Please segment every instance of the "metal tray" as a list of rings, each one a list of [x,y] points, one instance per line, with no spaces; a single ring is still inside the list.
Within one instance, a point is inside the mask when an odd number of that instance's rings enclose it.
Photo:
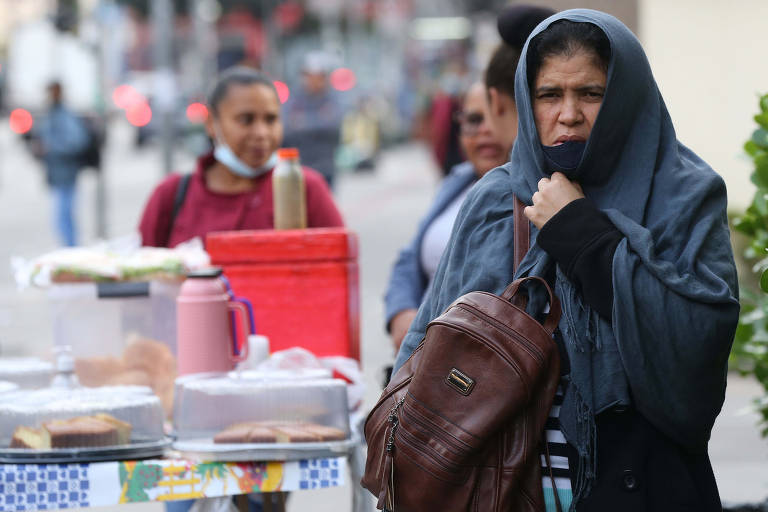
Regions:
[[[156,441],[134,442],[128,445],[104,447],[62,448],[47,450],[35,450],[19,448],[8,448],[0,449],[0,463],[23,464],[50,464],[84,462],[115,461],[149,458],[162,456],[166,448],[170,447],[172,440],[167,437],[161,440]]]
[[[207,461],[286,461],[325,457],[335,457],[348,454],[357,442],[354,438],[340,441],[300,443],[235,443],[231,444],[215,443],[209,438],[195,439],[173,442],[173,449],[179,452],[184,456]]]

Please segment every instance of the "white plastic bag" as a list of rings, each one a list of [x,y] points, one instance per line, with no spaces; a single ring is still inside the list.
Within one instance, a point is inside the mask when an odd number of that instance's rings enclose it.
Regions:
[[[349,408],[350,411],[355,411],[362,403],[365,393],[365,384],[362,372],[358,361],[350,358],[339,356],[329,356],[320,358],[322,365],[332,371],[332,376],[346,381],[348,385],[347,389]]]
[[[260,371],[295,371],[325,369],[329,371],[332,377],[347,381],[348,406],[350,411],[356,410],[362,402],[365,391],[365,386],[362,373],[359,364],[356,360],[340,356],[317,357],[310,351],[300,347],[292,347],[292,348],[272,353],[270,357],[260,363],[256,368]]]

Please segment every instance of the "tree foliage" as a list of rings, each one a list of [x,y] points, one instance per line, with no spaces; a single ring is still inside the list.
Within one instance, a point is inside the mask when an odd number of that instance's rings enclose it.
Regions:
[[[759,287],[747,287],[742,291],[741,304],[741,314],[732,352],[732,362],[742,374],[751,374],[760,382],[765,390],[764,396],[756,401],[758,409],[762,417],[762,435],[768,438],[768,93],[759,99],[759,113],[753,117],[758,127],[743,147],[755,164],[751,179],[757,188],[752,202],[744,214],[736,218],[733,224],[733,228],[747,236],[748,244],[744,255],[753,265],[752,279],[759,282]]]

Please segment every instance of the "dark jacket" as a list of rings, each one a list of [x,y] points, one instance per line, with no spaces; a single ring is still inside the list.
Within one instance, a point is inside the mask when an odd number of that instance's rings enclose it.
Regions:
[[[599,512],[619,510],[623,512],[712,512],[722,510],[715,479],[705,445],[698,451],[685,450],[663,434],[632,408],[623,410],[616,408],[597,415],[597,477],[590,494],[577,505],[576,512]],[[569,463],[574,469],[579,462],[575,450],[571,448]]]
[[[597,477],[590,494],[577,505],[576,512],[599,512],[618,509],[618,503],[622,512],[707,511],[721,510],[720,498],[705,445],[695,449],[685,449],[664,434],[632,407],[614,407],[596,417]],[[537,240],[545,250],[555,258],[565,274],[575,283],[587,303],[604,317],[610,319],[613,299],[612,272],[612,258],[622,235],[606,216],[586,199],[580,199],[570,203],[544,225]],[[569,465],[574,488],[579,461],[576,450],[569,444]]]

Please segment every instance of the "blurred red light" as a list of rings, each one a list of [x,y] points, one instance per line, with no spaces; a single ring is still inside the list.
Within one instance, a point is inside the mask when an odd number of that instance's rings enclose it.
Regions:
[[[277,91],[279,99],[282,105],[289,99],[290,95],[290,91],[288,87],[284,82],[278,81],[273,81],[274,85]]]
[[[186,111],[186,115],[189,121],[193,123],[201,123],[205,122],[208,116],[208,111],[207,107],[203,103],[195,102],[188,105]]]
[[[151,121],[152,113],[150,106],[145,102],[141,102],[130,107],[126,112],[126,117],[129,123],[137,127],[145,126]]]
[[[29,132],[33,125],[33,116],[26,110],[21,108],[17,108],[10,113],[9,122],[11,130],[18,134],[23,134]]]
[[[339,68],[330,73],[330,83],[333,88],[339,91],[347,91],[355,87],[356,83],[356,75],[351,69],[345,68]]]
[[[135,105],[146,101],[143,95],[130,85],[125,84],[117,87],[114,89],[112,96],[113,101],[117,107],[126,110],[131,108]]]

